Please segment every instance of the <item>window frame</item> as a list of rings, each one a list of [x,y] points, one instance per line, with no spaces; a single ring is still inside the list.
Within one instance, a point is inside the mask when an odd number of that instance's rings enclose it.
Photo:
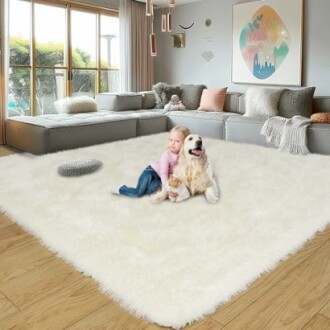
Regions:
[[[30,77],[31,82],[30,87],[30,112],[32,117],[37,115],[36,97],[37,89],[37,80],[36,78],[37,70],[44,69],[54,69],[54,66],[43,66],[37,65],[36,60],[35,15],[35,4],[40,4],[63,8],[65,9],[66,21],[66,53],[64,56],[64,66],[57,66],[56,69],[60,69],[66,72],[65,82],[66,86],[65,88],[66,96],[71,96],[73,93],[73,82],[72,80],[73,70],[83,70],[96,71],[96,86],[95,93],[99,93],[101,89],[101,73],[108,70],[101,68],[101,62],[100,41],[101,37],[100,30],[101,15],[113,17],[119,17],[118,10],[98,6],[90,4],[80,3],[75,1],[61,0],[29,0],[31,13],[30,22],[31,39],[30,42],[31,47],[30,52],[30,65],[10,65],[9,60],[9,25],[6,31],[8,41],[5,46],[5,50],[7,54],[5,81],[4,84],[6,87],[3,92],[5,101],[3,105],[8,117],[8,95],[9,69],[13,69],[18,68],[31,70]],[[73,66],[72,59],[71,26],[71,21],[72,11],[80,11],[90,13],[96,15],[96,67],[90,68],[76,68]],[[7,18],[7,24],[9,24],[9,19]],[[7,11],[9,14],[9,7]]]

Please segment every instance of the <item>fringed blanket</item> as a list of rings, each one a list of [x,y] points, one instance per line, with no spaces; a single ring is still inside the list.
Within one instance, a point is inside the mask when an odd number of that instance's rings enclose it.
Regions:
[[[279,116],[275,116],[268,119],[264,124],[260,133],[265,136],[267,142],[271,143],[276,146],[279,150],[287,152],[294,154],[299,154],[304,155],[310,153],[307,147],[307,138],[306,131],[308,126],[312,121],[308,118],[300,116],[295,116],[289,119],[284,118]]]

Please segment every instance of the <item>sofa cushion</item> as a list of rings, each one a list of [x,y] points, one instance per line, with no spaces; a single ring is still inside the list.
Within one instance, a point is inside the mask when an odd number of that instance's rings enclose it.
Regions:
[[[267,118],[278,115],[278,106],[279,98],[283,90],[281,89],[275,89],[259,87],[252,87],[247,90],[245,98],[245,103],[246,111],[245,116],[250,117],[254,117]]]
[[[224,111],[228,112],[239,113],[239,101],[240,97],[244,94],[237,92],[229,92],[227,91],[225,99],[224,107]]]
[[[224,106],[226,95],[227,87],[223,88],[211,89],[204,89],[202,93],[200,104],[198,110],[207,111],[222,111],[224,110]]]
[[[318,112],[320,113],[315,113],[311,115],[311,119],[313,122],[320,123],[330,123],[330,112]]]
[[[58,113],[66,113],[71,114],[76,113],[93,112],[97,111],[97,106],[96,102],[93,98],[86,96],[76,96],[72,97],[69,97],[58,100],[54,102],[54,104],[55,108]]]
[[[118,111],[142,109],[142,94],[130,92],[125,93],[105,93],[97,94],[95,97],[99,110]]]
[[[183,84],[181,85],[182,91],[181,100],[182,102],[186,108],[191,110],[195,110],[199,107],[202,93],[203,91],[206,87],[205,85]]]
[[[279,115],[283,117],[290,118],[296,115],[307,117],[311,117],[313,110],[313,96],[315,91],[315,87],[308,87],[303,89],[293,90],[287,89],[283,90],[279,100],[278,111],[279,109]]]
[[[142,95],[142,109],[151,109],[155,108],[156,104],[156,97],[155,92],[151,91],[143,91],[139,93]]]
[[[238,113],[242,114],[243,116],[246,112],[246,94],[243,94],[239,96],[238,103]]]
[[[167,103],[169,103],[170,100],[172,95],[178,95],[180,98],[182,92],[181,87],[176,85],[170,85],[166,83],[165,83],[160,82],[154,85],[153,85],[152,89],[154,92],[156,96],[156,108],[163,109]]]

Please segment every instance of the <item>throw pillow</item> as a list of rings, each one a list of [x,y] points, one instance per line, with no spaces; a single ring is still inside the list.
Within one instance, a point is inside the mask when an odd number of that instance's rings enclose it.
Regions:
[[[280,116],[288,118],[298,115],[305,117],[311,117],[313,110],[313,96],[315,91],[315,87],[308,87],[303,89],[293,90],[285,89],[282,93],[279,100],[279,104],[278,108]]]
[[[198,110],[209,111],[216,111],[218,112],[223,111],[227,89],[227,87],[223,88],[213,89],[204,89],[202,93],[200,104]]]
[[[84,159],[82,160],[77,160],[68,162],[58,166],[58,173],[63,176],[78,176],[95,172],[97,170],[102,166],[102,162],[100,160],[94,159]]]
[[[330,123],[330,112],[318,112],[320,113],[315,113],[310,116],[312,117],[310,117],[313,122],[320,123]]]
[[[170,98],[171,100],[172,95],[178,95],[180,98],[182,92],[181,87],[176,85],[169,85],[165,83],[160,82],[155,85],[153,85],[152,89],[155,93],[156,99],[156,108],[161,109],[163,109],[168,102],[169,104]]]
[[[69,113],[67,114],[77,113],[92,112],[97,111],[97,106],[96,102],[93,98],[86,96],[75,96],[73,97],[69,97],[55,101],[54,104],[55,108],[58,113]]]
[[[183,84],[181,85],[182,91],[181,100],[184,105],[187,109],[194,110],[195,110],[199,107],[202,93],[203,91],[206,87],[205,85],[196,85],[192,84],[186,85],[187,84]]]
[[[275,89],[259,87],[252,87],[247,90],[246,94],[245,99],[246,104],[245,105],[246,111],[245,116],[250,117],[256,117],[267,118],[275,116],[278,114],[278,106],[279,98],[283,90],[281,89]]]

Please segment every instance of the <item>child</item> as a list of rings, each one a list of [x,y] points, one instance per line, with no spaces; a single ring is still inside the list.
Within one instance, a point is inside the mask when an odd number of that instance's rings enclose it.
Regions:
[[[146,167],[140,176],[138,180],[136,188],[130,187],[123,185],[116,189],[111,190],[113,193],[132,197],[141,197],[147,194],[153,194],[160,188],[167,190],[169,177],[173,172],[174,167],[178,162],[179,154],[186,136],[190,134],[189,129],[183,126],[174,126],[169,133],[169,137],[167,145],[167,149],[162,155],[160,160]]]
[[[185,110],[185,106],[182,103],[178,95],[175,94],[171,96],[170,102],[165,105],[164,110],[166,111],[181,110]]]

